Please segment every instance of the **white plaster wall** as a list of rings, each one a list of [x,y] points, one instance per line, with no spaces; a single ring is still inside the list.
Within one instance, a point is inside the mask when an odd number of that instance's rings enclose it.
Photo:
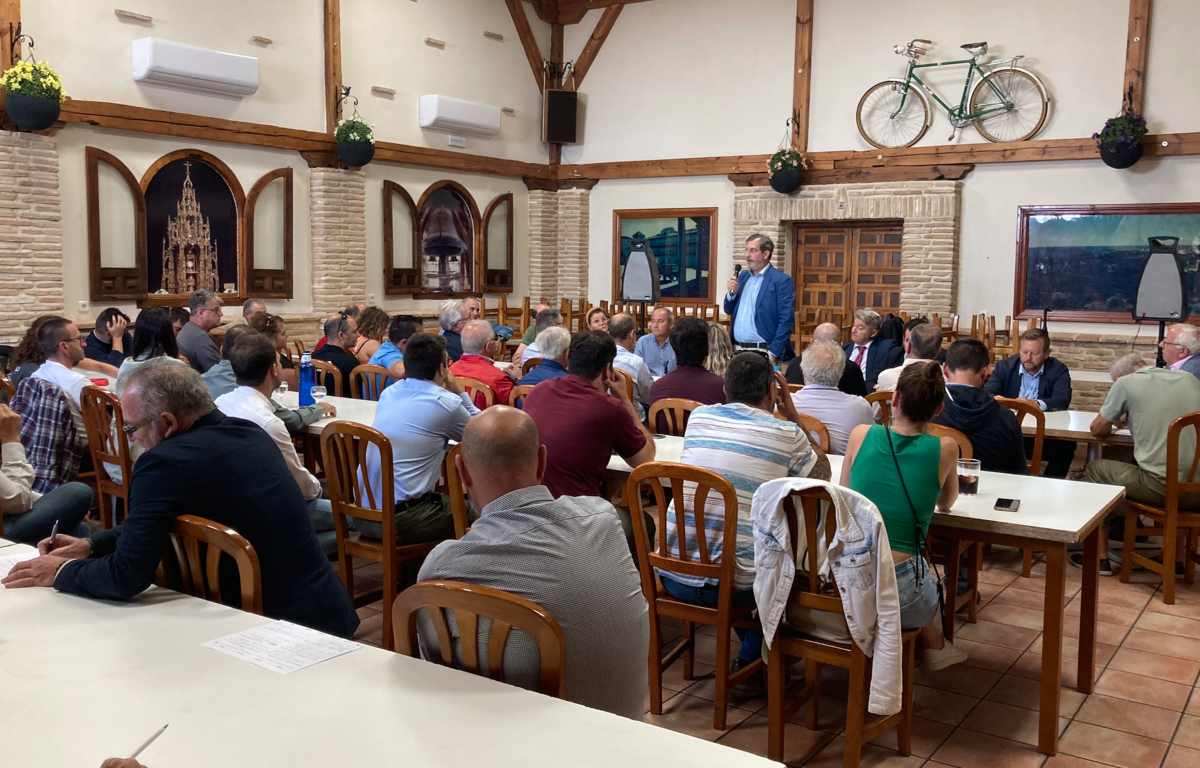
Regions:
[[[1196,87],[1198,68],[1196,54],[1196,36],[1200,26],[1200,3],[1195,0],[1155,0],[1152,5],[1148,56],[1146,71],[1145,108],[1149,130],[1153,132],[1190,132],[1200,130],[1200,88]]]

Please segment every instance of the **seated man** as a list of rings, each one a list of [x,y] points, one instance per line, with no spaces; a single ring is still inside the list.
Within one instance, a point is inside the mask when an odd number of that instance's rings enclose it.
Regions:
[[[394,315],[390,321],[388,331],[388,338],[383,341],[380,347],[369,359],[368,363],[383,367],[387,369],[391,377],[398,380],[404,378],[404,351],[410,337],[421,330],[422,325],[420,319],[411,315]],[[344,390],[349,393],[350,389]]]
[[[1186,323],[1176,323],[1167,328],[1165,337],[1161,344],[1163,359],[1171,370],[1185,370],[1200,379],[1200,331],[1197,327]]]
[[[513,354],[512,359],[515,361],[521,360],[525,349],[528,345],[533,344],[537,336],[540,332],[536,325],[537,318],[544,310],[552,308],[546,302],[538,302],[532,310],[532,320],[522,335],[520,342]]]
[[[862,370],[856,365],[846,365],[837,386],[839,390],[847,394],[865,397],[868,393],[863,377]],[[815,328],[812,335],[812,342],[824,341],[840,343],[840,329],[834,323],[822,323]],[[803,375],[801,358],[795,358],[789,363],[785,373],[786,378],[789,383],[805,385],[805,381]]]
[[[337,551],[330,500],[322,498],[321,483],[302,463],[290,436],[282,420],[274,414],[274,404],[270,398],[281,379],[278,358],[272,341],[262,334],[252,332],[241,334],[231,351],[230,361],[237,379],[238,387],[216,399],[215,405],[223,414],[253,422],[263,429],[276,445],[289,472],[296,482],[306,503],[313,527],[327,554]]]
[[[943,410],[933,421],[960,431],[969,438],[973,448],[973,458],[980,460],[982,470],[1021,474],[1028,473],[1021,428],[1012,412],[996,403],[994,397],[982,390],[990,364],[990,354],[983,342],[972,338],[956,340],[947,351],[944,373],[947,384]]]
[[[783,376],[774,372],[767,356],[754,351],[741,351],[733,356],[725,377],[727,404],[703,406],[692,412],[685,433],[681,462],[716,472],[730,481],[738,496],[738,525],[734,550],[734,605],[754,605],[754,549],[751,502],[756,489],[767,481],[785,477],[812,477],[829,480],[831,473],[828,458],[813,447],[799,423]],[[661,576],[664,589],[676,599],[700,605],[716,606],[718,592],[716,580],[665,571]],[[737,630],[743,643],[736,659],[739,668],[761,657],[762,630]],[[722,528],[706,526],[707,552],[715,560],[722,556],[725,546]],[[689,507],[684,514],[685,535],[691,558],[700,559],[693,510]],[[679,534],[674,513],[668,513],[665,533],[668,551],[679,555]],[[719,495],[709,493],[704,512],[706,520],[722,520],[723,508]],[[694,491],[684,490],[685,507],[691,503]],[[778,406],[789,420],[776,418],[773,411]]]
[[[350,374],[359,363],[357,358],[351,351],[357,340],[357,322],[352,318],[339,314],[323,323],[323,329],[325,344],[312,352],[312,359],[332,363],[340,373],[340,390],[344,396],[350,396]],[[329,386],[328,393],[333,394],[333,386]]]
[[[461,440],[467,421],[479,412],[451,374],[443,337],[418,332],[410,338],[405,353],[406,378],[386,388],[381,395],[372,426],[387,436],[392,445],[393,463],[391,467],[380,468],[378,452],[368,452],[366,470],[375,498],[382,497],[381,471],[391,472],[394,478],[394,517],[398,540],[406,544],[440,540],[452,535],[453,527],[447,499],[436,491],[448,442]],[[358,530],[375,539],[382,536],[381,526],[369,521],[358,521]]]
[[[840,346],[833,342],[817,341],[808,345],[802,355],[801,360],[806,386],[790,397],[797,411],[813,416],[825,424],[828,430],[830,439],[830,454],[844,455],[850,433],[856,426],[875,423],[871,406],[863,397],[847,394],[837,389],[837,383],[848,363]]]
[[[664,376],[675,368],[677,364],[674,351],[669,343],[669,338],[674,318],[673,312],[668,307],[658,307],[652,312],[649,324],[649,332],[638,339],[633,351],[643,360],[653,376]]]
[[[878,338],[882,320],[879,314],[870,309],[859,309],[854,314],[854,320],[850,331],[851,341],[844,346],[844,351],[852,364],[860,368],[863,374],[865,385],[868,392],[875,391],[879,372],[900,365],[903,357],[903,350],[892,339]]]
[[[122,405],[130,438],[146,449],[133,470],[130,512],[122,526],[94,534],[89,540],[59,535],[53,548],[47,539],[38,544],[43,556],[16,565],[2,583],[7,587],[54,586],[58,591],[106,600],[131,600],[151,585],[177,515],[197,515],[231,527],[253,546],[260,564],[264,614],[344,637],[350,637],[360,624],[349,596],[314,535],[305,502],[277,447],[260,427],[245,421],[224,416],[214,405],[199,375],[186,367],[155,358],[133,374],[123,392]],[[222,596],[239,595],[237,583],[222,579]]]
[[[131,323],[131,319],[116,307],[108,307],[97,316],[94,330],[86,337],[84,345],[85,357],[119,367],[131,350],[133,343],[133,334],[128,330]]]
[[[603,332],[581,331],[572,337],[568,355],[568,376],[538,385],[525,400],[524,409],[534,420],[549,457],[544,481],[554,496],[602,496],[605,471],[613,453],[619,453],[632,467],[654,459],[655,447],[650,435],[638,419],[633,404],[628,400],[623,380],[611,369],[617,348],[611,336]]]
[[[5,537],[13,541],[34,544],[50,534],[56,522],[62,532],[79,536],[88,533],[82,521],[92,505],[93,495],[91,487],[79,482],[68,482],[43,495],[33,489],[34,471],[28,462],[20,437],[21,417],[5,405],[0,404],[0,519]]]
[[[904,368],[915,362],[935,360],[941,348],[942,336],[940,328],[922,320],[905,330],[904,345],[905,358],[900,365],[883,371],[878,376],[876,390],[895,390],[900,374]]]
[[[1043,411],[1068,410],[1073,395],[1068,367],[1050,355],[1050,338],[1044,329],[1030,329],[1021,334],[1018,353],[998,362],[984,389],[989,395],[1032,400]],[[1046,476],[1066,478],[1075,453],[1075,441],[1048,439],[1044,443],[1043,453],[1047,461]],[[1032,451],[1032,438],[1026,438],[1026,450]]]
[[[527,373],[518,381],[518,385],[535,385],[544,381],[561,378],[567,375],[566,364],[571,337],[569,332],[559,325],[545,329],[534,341],[542,353],[541,362]]]
[[[631,314],[620,313],[610,318],[608,333],[614,338],[616,346],[616,356],[613,362],[613,367],[630,375],[634,383],[634,403],[639,419],[644,419],[644,404],[649,402],[651,389],[654,381],[649,368],[641,356],[634,352],[637,341],[635,320]]]
[[[548,457],[532,418],[520,411],[500,405],[488,410],[467,424],[456,463],[462,482],[481,515],[462,539],[443,542],[423,561],[418,580],[458,580],[504,590],[535,602],[553,616],[563,630],[566,651],[565,682],[569,701],[640,720],[647,706],[647,671],[643,660],[648,650],[648,608],[641,589],[639,574],[628,549],[615,510],[607,501],[588,497],[554,497],[541,481]],[[539,661],[535,645],[519,630],[509,637],[505,655],[507,681],[533,690],[538,687]],[[437,655],[437,637],[427,620],[418,624],[425,656]],[[488,636],[482,624],[480,635]]]
[[[204,373],[221,359],[215,342],[209,332],[222,323],[222,301],[219,295],[207,289],[200,289],[190,295],[188,303],[190,317],[177,334],[177,343],[180,351],[187,359],[193,368],[200,373]]]
[[[677,365],[675,369],[651,385],[648,404],[667,398],[687,398],[707,405],[725,402],[723,378],[710,372],[704,367],[708,352],[708,332],[707,323],[699,318],[683,317],[678,320],[670,334],[670,343],[675,354]],[[663,431],[664,425],[649,425],[658,431]]]
[[[472,378],[486,385],[493,392],[493,403],[506,404],[514,383],[509,374],[496,366],[493,359],[494,352],[495,334],[490,322],[480,319],[474,319],[464,324],[461,335],[461,340],[463,353],[459,359],[451,365],[450,371],[457,377]],[[476,394],[475,406],[481,409],[487,406],[483,394]]]
[[[84,388],[90,385],[90,380],[73,369],[84,359],[84,354],[80,332],[75,324],[62,317],[55,317],[46,321],[40,326],[37,336],[39,350],[44,361],[30,377],[51,383],[61,389],[66,398],[77,428],[81,434],[85,434],[81,411],[81,395]]]
[[[534,340],[531,344],[519,346],[512,359],[523,366],[530,359],[541,358],[545,355],[536,343],[536,338],[541,332],[550,327],[561,327],[563,323],[563,318],[560,310],[552,308],[545,308],[536,315],[534,327]]]

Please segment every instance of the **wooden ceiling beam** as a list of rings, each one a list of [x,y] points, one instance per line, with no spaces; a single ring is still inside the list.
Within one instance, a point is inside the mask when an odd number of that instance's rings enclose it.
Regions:
[[[580,22],[589,10],[599,9],[648,1],[646,0],[557,0],[556,8],[557,12],[555,21],[561,24],[571,24]]]
[[[7,69],[14,63],[11,57],[12,38],[10,28],[14,31],[20,24],[21,19],[20,10],[20,0],[0,0],[0,71]]]
[[[1122,99],[1129,95],[1131,108],[1138,114],[1143,114],[1145,76],[1152,0],[1130,0],[1127,43]]]
[[[956,180],[964,178],[975,166],[968,165],[947,165],[913,166],[882,168],[859,168],[820,170],[809,170],[804,175],[804,184],[863,183],[889,181]],[[737,186],[769,186],[769,173],[764,171],[759,173],[729,174],[728,178]]]
[[[796,0],[796,16],[793,103],[793,120],[792,145],[795,150],[802,153],[807,152],[808,138],[813,28],[813,12],[814,0]]]
[[[540,92],[544,87],[544,80],[545,74],[543,59],[526,13],[523,0],[506,0],[508,9],[531,70],[535,82]]]
[[[336,128],[338,120],[338,104],[343,84],[341,50],[341,23],[340,0],[324,0],[324,93],[326,129],[331,136]]]
[[[581,86],[584,78],[592,65],[604,42],[614,26],[624,7],[622,4],[611,5],[605,9],[572,69],[572,80],[576,89]]]

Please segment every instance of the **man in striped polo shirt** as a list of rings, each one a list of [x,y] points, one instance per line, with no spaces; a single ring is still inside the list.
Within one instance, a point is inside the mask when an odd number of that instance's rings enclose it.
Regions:
[[[728,403],[699,407],[691,413],[685,432],[681,462],[719,473],[731,483],[738,497],[738,520],[735,547],[734,606],[753,605],[754,545],[751,511],[752,496],[764,482],[785,477],[812,477],[829,480],[831,474],[828,459],[811,443],[800,423],[783,375],[775,373],[766,355],[755,350],[736,353],[729,364],[724,382]],[[718,593],[716,580],[665,572],[661,574],[665,590],[677,599],[699,605],[716,606]],[[737,661],[739,667],[760,657],[762,630],[737,630],[742,641]],[[686,538],[693,559],[700,559],[692,507],[695,485],[688,483],[684,490]],[[707,524],[707,550],[715,561],[724,551],[723,530]],[[724,509],[720,498],[709,493],[704,511],[706,521],[722,520]],[[668,513],[666,532],[669,551],[678,552],[678,534],[674,515]],[[776,405],[788,420],[774,416]]]

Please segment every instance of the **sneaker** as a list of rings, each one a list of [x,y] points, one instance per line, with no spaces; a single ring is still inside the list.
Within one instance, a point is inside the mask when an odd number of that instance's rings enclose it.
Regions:
[[[929,671],[937,671],[965,662],[968,657],[966,653],[947,641],[941,649],[926,649],[923,656],[925,669]]]
[[[1101,558],[1099,562],[1098,574],[1104,576],[1112,576],[1114,572],[1113,564],[1109,558]],[[1082,568],[1083,560],[1083,552],[1075,552],[1069,554],[1068,561],[1071,565],[1078,568]]]

